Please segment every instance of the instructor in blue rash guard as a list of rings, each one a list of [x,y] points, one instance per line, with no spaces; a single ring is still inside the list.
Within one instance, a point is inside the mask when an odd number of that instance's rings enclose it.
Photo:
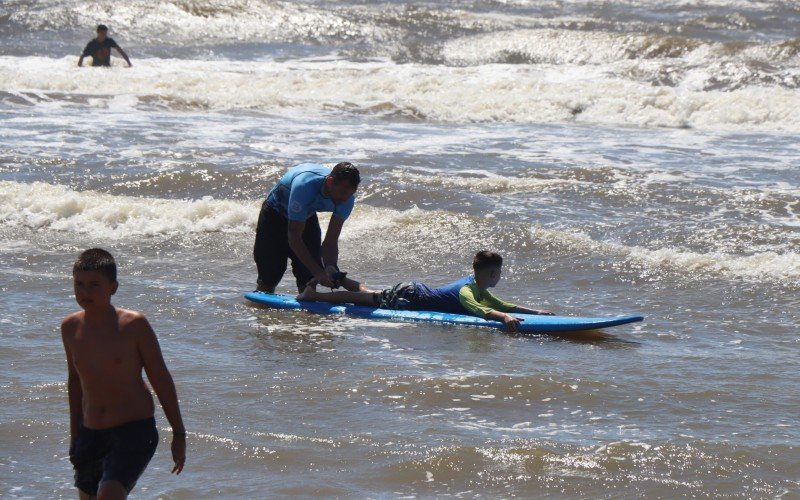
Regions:
[[[336,287],[334,273],[338,272],[338,240],[344,223],[354,207],[355,193],[360,182],[359,170],[349,162],[341,162],[331,170],[322,165],[309,163],[301,164],[289,169],[271,191],[262,205],[258,222],[254,247],[254,258],[258,271],[257,290],[272,293],[286,271],[287,259],[291,260],[298,291],[302,291],[311,281],[330,288]],[[332,212],[325,237],[322,242],[317,212]]]

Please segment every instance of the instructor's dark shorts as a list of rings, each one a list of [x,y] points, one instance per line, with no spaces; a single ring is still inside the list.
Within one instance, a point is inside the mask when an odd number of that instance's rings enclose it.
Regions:
[[[314,276],[295,255],[288,245],[288,219],[273,209],[265,200],[262,206],[259,216],[253,253],[258,272],[258,285],[263,288],[273,289],[281,280],[287,268],[287,260],[290,259],[298,290],[302,291]],[[321,231],[316,213],[306,220],[302,238],[312,257],[321,265]]]
[[[119,481],[129,494],[154,454],[159,440],[154,418],[145,419],[129,422],[113,428],[105,429],[91,429],[81,426],[78,431],[74,446],[70,453],[70,460],[74,467],[75,486],[88,495],[96,496],[101,482],[110,480]]]

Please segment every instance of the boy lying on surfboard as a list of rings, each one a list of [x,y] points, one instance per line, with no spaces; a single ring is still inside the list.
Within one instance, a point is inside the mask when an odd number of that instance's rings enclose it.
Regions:
[[[554,315],[549,311],[532,309],[516,305],[498,298],[491,294],[488,289],[496,286],[500,279],[502,270],[502,258],[499,254],[485,250],[477,253],[473,260],[474,274],[440,288],[431,288],[421,282],[402,282],[388,289],[378,291],[370,290],[358,283],[342,276],[345,288],[359,291],[335,291],[327,293],[316,292],[315,283],[311,283],[295,298],[302,301],[322,301],[332,303],[346,303],[398,310],[421,310],[473,315],[486,319],[491,319],[503,322],[510,332],[516,332],[520,324],[520,319],[508,313],[521,313],[545,315]]]

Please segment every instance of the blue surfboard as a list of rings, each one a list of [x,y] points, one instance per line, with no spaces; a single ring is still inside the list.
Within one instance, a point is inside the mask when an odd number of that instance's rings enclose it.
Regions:
[[[364,318],[403,321],[415,321],[486,327],[506,330],[505,326],[502,322],[483,319],[475,316],[440,312],[424,311],[390,310],[356,305],[309,301],[298,301],[292,296],[259,292],[246,292],[243,297],[253,302],[279,309],[298,309],[320,314],[345,314]],[[522,333],[556,333],[599,329],[643,321],[643,316],[625,316],[598,318],[594,317],[575,317],[520,314],[512,314],[522,320],[519,330]]]

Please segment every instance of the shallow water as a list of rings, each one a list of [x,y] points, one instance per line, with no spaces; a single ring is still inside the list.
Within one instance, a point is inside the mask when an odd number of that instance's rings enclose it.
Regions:
[[[603,2],[441,2],[431,3],[131,2],[124,6],[56,0],[45,3],[18,1],[0,7],[0,311],[3,421],[0,425],[0,490],[5,497],[74,497],[67,451],[66,373],[58,327],[61,318],[77,308],[71,295],[70,264],[85,247],[103,246],[119,259],[121,286],[114,303],[144,311],[155,328],[178,388],[191,442],[187,470],[170,478],[166,420],[157,412],[163,442],[134,492],[143,497],[280,496],[523,496],[527,497],[702,496],[769,497],[800,494],[796,421],[800,287],[800,189],[797,108],[797,6],[788,2]],[[488,330],[317,316],[258,308],[240,297],[255,284],[252,241],[260,201],[287,166],[306,161],[332,163],[355,161],[365,178],[341,240],[341,267],[375,287],[416,278],[437,286],[466,274],[474,251],[491,247],[507,261],[497,295],[570,315],[644,314],[646,322],[578,336],[516,337]],[[135,67],[74,68],[99,12]],[[291,294],[291,275],[279,287]]]

